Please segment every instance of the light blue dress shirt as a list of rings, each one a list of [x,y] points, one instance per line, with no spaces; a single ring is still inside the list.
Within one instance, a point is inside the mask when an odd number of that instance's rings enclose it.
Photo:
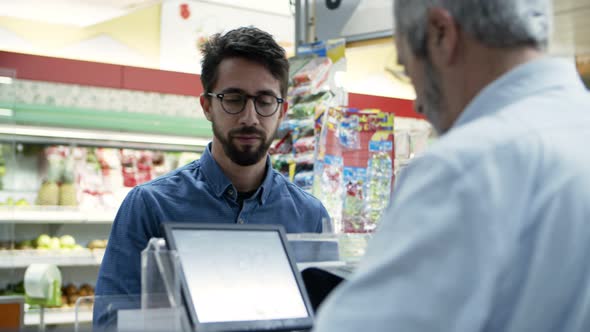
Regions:
[[[590,96],[581,82],[573,64],[560,60],[544,58],[517,67],[489,85],[469,104],[451,130],[432,146],[426,154],[414,161],[402,172],[388,207],[359,267],[351,279],[333,292],[320,309],[315,332],[399,331],[404,332],[444,331],[579,332],[590,330]]]

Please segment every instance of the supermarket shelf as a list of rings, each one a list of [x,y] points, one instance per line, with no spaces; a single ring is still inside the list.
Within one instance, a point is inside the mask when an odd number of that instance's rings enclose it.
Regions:
[[[211,139],[165,135],[147,134],[98,130],[93,130],[20,125],[8,124],[0,124],[0,141],[27,143],[54,144],[72,144],[84,146],[93,146],[121,148],[146,149],[151,149],[171,151],[203,151]]]
[[[340,267],[345,266],[348,264],[346,262],[342,261],[325,261],[323,262],[304,262],[296,263],[296,265],[299,271],[302,271],[306,269],[311,267],[320,268],[327,267],[325,268],[336,267]]]
[[[74,324],[76,320],[76,314],[74,308],[49,308],[45,309],[44,318],[46,325],[70,324]],[[25,313],[24,320],[25,326],[32,326],[39,325],[40,321],[40,313],[39,309],[30,309]],[[92,321],[92,311],[86,308],[87,309],[80,309],[78,313],[78,323],[87,323]]]
[[[95,249],[65,250],[61,249],[53,250],[38,250],[33,249],[29,250],[6,250],[0,251],[0,269],[25,268],[34,263],[50,263],[59,266],[99,266],[105,253],[104,249]]]
[[[0,207],[0,223],[37,223],[48,224],[46,223],[63,224],[69,223],[78,224],[82,223],[105,224],[111,224],[115,217],[117,211],[99,210],[82,210],[77,208],[59,207],[47,207],[38,206],[34,207]]]

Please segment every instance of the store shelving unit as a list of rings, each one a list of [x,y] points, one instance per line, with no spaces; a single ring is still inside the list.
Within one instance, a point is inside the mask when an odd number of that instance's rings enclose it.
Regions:
[[[48,224],[112,224],[117,211],[94,210],[80,209],[76,207],[47,207],[43,206],[23,207],[6,207],[0,207],[0,223],[9,224],[7,223]]]
[[[76,312],[74,308],[49,308],[45,309],[44,318],[46,325],[72,324],[76,322]],[[40,311],[37,309],[30,309],[25,312],[24,323],[25,326],[34,326],[39,324],[40,320]],[[79,309],[77,316],[77,321],[80,323],[88,323],[92,321],[92,311],[88,308],[84,309]]]
[[[106,239],[116,215],[116,209],[93,209],[74,207],[52,206],[0,206],[0,229],[4,233],[0,240],[4,241],[33,239],[43,233],[55,236],[66,234],[73,234],[79,244],[84,246],[91,239]],[[16,147],[20,144],[62,145],[176,151],[202,152],[210,139],[178,136],[95,130],[20,125],[16,124],[0,124],[0,142],[12,144]],[[18,249],[0,250],[0,278],[6,277],[13,283],[21,279],[27,266],[36,263],[53,263],[61,269],[65,284],[71,282],[75,284],[89,283],[93,284],[104,255],[105,249],[82,249]],[[90,307],[80,309],[77,313],[73,307],[47,308],[44,315],[45,325],[71,325],[75,323],[88,323],[92,321],[92,312]],[[40,311],[34,307],[26,311],[24,319],[25,326],[37,326],[40,321]]]
[[[38,126],[31,126],[12,124],[0,124],[0,141],[9,142],[29,143],[52,144],[66,144],[86,146],[117,147],[135,149],[150,149],[172,151],[203,151],[209,141],[208,139],[192,137],[124,132],[97,130],[65,128]]]
[[[62,224],[66,225],[87,224],[104,224],[106,228],[113,222],[116,211],[90,210],[85,210],[74,207],[46,207],[42,206],[26,207],[5,207],[0,207],[0,224],[29,225],[44,225],[49,224],[54,226]],[[54,264],[61,268],[66,267],[95,269],[101,264],[105,249],[87,249],[73,249],[41,250],[37,249],[21,250],[0,250],[0,269],[10,270],[17,269],[23,269],[34,263],[49,263]],[[67,307],[63,308],[49,308],[45,310],[44,319],[46,325],[71,325],[77,322],[88,324],[92,322],[92,313],[91,308],[80,308],[76,314],[75,308]],[[34,308],[26,310],[24,318],[24,326],[37,326],[40,321],[40,310]]]
[[[63,225],[80,225],[89,224],[103,225],[110,228],[117,211],[93,210],[86,210],[75,207],[63,207],[57,206],[53,207],[41,206],[21,207],[1,206],[0,211],[0,225],[11,225],[18,227],[26,225],[35,229],[35,225],[46,225],[53,229],[59,228]],[[34,263],[47,263],[54,264],[60,267],[67,267],[100,266],[105,249],[94,249],[80,248],[78,249],[26,249],[0,250],[0,269],[16,269],[25,268]]]
[[[61,249],[53,250],[46,250],[32,249],[30,250],[6,250],[0,251],[0,269],[6,269],[25,268],[34,263],[49,263],[54,264],[60,267],[83,266],[100,266],[104,253],[104,249],[89,249],[65,250]]]

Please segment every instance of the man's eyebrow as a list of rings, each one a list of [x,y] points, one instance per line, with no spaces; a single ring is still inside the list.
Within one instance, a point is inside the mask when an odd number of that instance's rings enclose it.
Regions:
[[[229,87],[224,89],[219,93],[235,93],[248,94],[242,89],[233,87]],[[260,90],[256,91],[256,95],[264,94],[265,95],[271,95],[276,97],[277,95],[275,92],[275,91],[268,89],[262,89],[264,90]]]
[[[245,91],[241,89],[233,87],[229,87],[222,90],[221,93],[245,93]]]
[[[276,96],[276,95],[275,91],[267,89],[263,90],[259,90],[258,89],[257,94],[262,94]]]

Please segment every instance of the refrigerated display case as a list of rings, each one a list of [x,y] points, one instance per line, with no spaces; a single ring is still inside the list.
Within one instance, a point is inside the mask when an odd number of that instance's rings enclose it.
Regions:
[[[202,128],[195,131],[202,136],[190,135],[194,125],[177,125],[181,122],[188,122],[179,109],[199,100],[195,97],[191,97],[112,89],[18,79],[15,70],[1,69],[0,75],[0,295],[16,295],[24,293],[23,280],[25,269],[33,263],[48,263],[57,265],[63,274],[62,307],[46,309],[44,316],[46,325],[72,325],[77,319],[79,324],[89,324],[93,317],[88,308],[75,311],[74,307],[78,298],[93,295],[95,283],[110,231],[118,206],[128,190],[135,185],[149,180],[177,167],[179,162],[186,163],[198,158],[208,142],[207,131]],[[161,102],[151,106],[154,113],[160,107],[175,108],[181,119],[167,119],[156,114],[138,113],[126,107],[125,97],[128,105],[141,97]],[[36,306],[25,304],[24,327],[29,330],[40,323],[40,312]],[[116,109],[106,111],[97,107],[79,107],[81,103],[96,102],[108,93],[110,99],[103,100],[103,106],[117,98]],[[187,110],[184,115],[191,119],[193,110]]]

